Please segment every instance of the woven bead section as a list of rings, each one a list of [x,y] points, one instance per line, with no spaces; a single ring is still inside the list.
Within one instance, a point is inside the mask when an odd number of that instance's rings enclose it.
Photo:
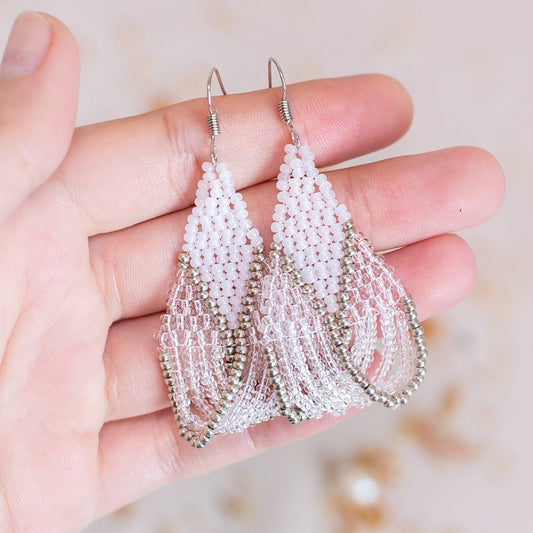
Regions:
[[[253,229],[242,195],[236,192],[231,172],[226,163],[219,163],[215,166],[207,161],[201,166],[204,172],[202,180],[198,183],[195,205],[185,227],[185,243],[183,250],[189,254],[192,267],[199,269],[202,280],[208,283],[210,296],[215,299],[221,314],[225,316],[230,329],[238,328],[238,318],[242,305],[241,301],[246,292],[246,282],[250,276],[249,268],[253,258],[253,249],[262,243],[262,239],[257,229]]]
[[[274,235],[274,241],[282,244],[284,253],[293,258],[295,267],[301,270],[305,282],[313,285],[316,297],[324,300],[329,312],[335,312],[339,309],[336,295],[339,290],[339,277],[343,272],[339,261],[343,256],[343,247],[344,233],[342,224],[350,219],[350,215],[345,205],[338,202],[331,185],[324,174],[320,174],[314,163],[314,155],[308,146],[296,147],[291,144],[285,146],[285,157],[278,176],[277,187],[279,191],[271,229]]]

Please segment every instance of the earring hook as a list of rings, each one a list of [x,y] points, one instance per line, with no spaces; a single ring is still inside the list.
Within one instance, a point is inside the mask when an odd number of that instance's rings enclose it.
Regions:
[[[217,78],[222,94],[227,95],[220,73],[217,67],[213,67],[209,74],[207,82],[207,97],[209,114],[207,118],[209,131],[211,139],[211,146],[210,150],[212,163],[216,166],[217,160],[217,153],[215,143],[215,136],[220,133],[220,127],[218,119],[218,110],[213,111],[212,104],[212,89],[211,91],[213,73]]]
[[[282,99],[285,100],[287,93],[287,89],[284,75],[280,65],[278,61],[274,57],[270,57],[268,61],[268,78],[269,88],[272,88],[272,63],[274,63],[276,67],[281,81],[283,93],[282,94]]]
[[[269,88],[272,88],[272,62],[276,67],[281,81],[282,91],[282,98],[278,104],[279,115],[282,121],[289,126],[292,143],[299,149],[301,144],[299,135],[292,122],[292,114],[290,108],[290,104],[287,98],[287,87],[284,74],[278,61],[274,57],[270,57],[268,61],[268,76]]]

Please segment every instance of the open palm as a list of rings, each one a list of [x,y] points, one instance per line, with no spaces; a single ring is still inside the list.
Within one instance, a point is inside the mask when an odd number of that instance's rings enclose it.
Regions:
[[[240,433],[218,437],[206,450],[198,451],[178,439],[153,340],[183,237],[183,231],[203,162],[209,158],[205,100],[187,102],[141,116],[74,129],[78,87],[78,61],[75,41],[59,20],[43,16],[52,27],[52,44],[43,64],[34,72],[0,79],[0,531],[70,531],[174,479],[199,474],[318,431],[335,422],[330,416],[294,427],[278,419]],[[422,319],[453,305],[464,297],[474,280],[474,261],[466,244],[450,232],[481,222],[497,209],[504,193],[500,167],[490,155],[479,149],[460,147],[328,172],[340,200],[348,205],[358,229],[367,234],[378,250],[396,249],[386,257],[417,302]],[[296,122],[303,140],[314,149],[320,167],[335,164],[392,143],[408,129],[412,111],[408,95],[398,83],[384,76],[368,75],[298,84],[289,88]],[[252,220],[267,241],[275,197],[274,177],[282,157],[287,131],[275,113],[280,93],[268,90],[215,99],[225,128],[217,140],[219,153],[228,162],[248,204]]]

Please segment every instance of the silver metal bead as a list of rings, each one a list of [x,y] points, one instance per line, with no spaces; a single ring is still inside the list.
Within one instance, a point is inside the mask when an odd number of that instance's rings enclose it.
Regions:
[[[202,292],[208,291],[208,284],[205,282],[203,281],[199,283],[196,288],[197,291]]]
[[[233,336],[236,338],[245,338],[246,334],[242,329],[238,328],[233,331]]]
[[[248,306],[243,306],[243,313],[247,315],[249,315],[253,313],[254,309],[254,305],[246,305]]]
[[[266,345],[262,347],[264,348],[262,350],[264,355],[270,354],[274,352],[274,348],[273,345],[269,344]]]
[[[375,394],[376,390],[376,388],[372,385],[370,384],[366,387],[364,387],[364,390],[366,394],[370,396],[371,395]]]
[[[215,317],[214,320],[215,325],[225,324],[226,323],[226,319],[224,315],[219,315]]]
[[[211,310],[217,306],[216,300],[212,298],[207,298],[205,302],[204,303],[208,310]]]
[[[346,230],[352,229],[354,226],[354,224],[352,220],[350,219],[343,223],[343,229]]]
[[[329,313],[324,316],[323,320],[325,324],[330,324],[335,323],[336,318],[334,314],[330,313]]]
[[[355,368],[355,373],[351,373],[353,380],[355,383],[360,385],[366,377],[364,375],[359,369]]]
[[[245,323],[250,322],[251,318],[250,319],[250,315],[245,312],[242,312],[237,315],[242,328],[242,324]]]
[[[240,362],[234,361],[232,363],[232,368],[239,370],[242,372],[244,369],[245,364]]]
[[[222,421],[222,417],[216,411],[212,413],[210,418],[214,423],[218,424]]]
[[[341,341],[340,340],[341,344],[337,346],[336,346],[334,350],[337,355],[342,356],[348,353],[348,349],[345,344]],[[335,341],[335,343],[339,342],[340,341]]]
[[[263,253],[259,253],[254,256],[257,263],[263,263],[265,259],[265,255]]]
[[[348,247],[350,248],[346,248],[344,254],[345,252],[345,257],[348,258],[354,257],[357,253],[357,250],[353,247]]]
[[[413,302],[413,299],[411,295],[407,293],[403,295],[401,299],[402,303],[407,304],[409,304]]]
[[[281,252],[275,250],[271,250],[269,254],[269,257],[272,259],[279,259],[281,256]]]
[[[229,375],[236,378],[240,379],[242,375],[242,371],[239,369],[233,368],[232,366],[229,371]]]
[[[353,264],[346,264],[344,265],[343,266],[343,272],[346,274],[354,274],[355,272],[355,266],[354,268]]]
[[[241,355],[246,355],[248,351],[248,349],[246,345],[242,346],[236,346],[235,349],[235,353]]]
[[[227,383],[230,385],[238,385],[240,381],[240,378],[235,377],[237,376],[230,375],[229,377],[228,375]]]
[[[338,302],[344,302],[348,301],[350,297],[349,296],[346,292],[339,292],[337,296],[337,297]]]
[[[189,255],[185,252],[182,252],[178,254],[178,259],[179,263],[186,265],[187,265],[190,263],[190,259]]]
[[[250,266],[250,271],[253,272],[257,272],[262,270],[262,266],[261,263],[257,262],[252,262]]]
[[[263,275],[262,271],[253,271],[251,274],[251,279],[255,281],[261,280],[263,276]]]
[[[279,253],[282,249],[282,244],[275,241],[273,241],[270,245],[270,249],[273,251],[278,251]]]
[[[340,328],[347,328],[350,326],[350,322],[348,318],[349,317],[341,317],[343,318],[338,318],[337,323]]]
[[[222,399],[223,399],[229,404],[233,401],[235,393],[237,392],[237,388],[233,386],[227,386],[224,395]]]
[[[349,372],[354,368],[353,363],[351,359],[351,356],[345,355],[347,356],[343,356],[342,364],[342,368],[347,372]]]
[[[408,313],[416,312],[416,307],[413,302],[409,304],[404,304],[404,310],[407,314]]]
[[[416,337],[420,337],[423,336],[424,332],[424,328],[421,326],[418,327],[412,330],[412,335]]]
[[[261,245],[256,246],[254,250],[254,254],[263,254],[264,250],[265,252],[265,246],[263,244],[259,244]]]
[[[351,283],[341,283],[340,286],[340,290],[346,293],[347,292],[351,290],[353,288]]]
[[[349,229],[345,229],[345,236],[352,239],[356,237],[357,236],[357,232],[355,229],[351,228]]]
[[[370,382],[365,376],[360,383],[361,387],[364,389],[368,388],[370,386]]]
[[[418,321],[418,317],[416,311],[413,311],[406,313],[406,318],[408,322],[411,322]]]
[[[426,345],[424,337],[413,337],[414,343],[419,347],[426,347]]]
[[[247,290],[247,294],[250,296],[257,296],[259,292],[259,289],[256,287],[251,287],[249,286]]]
[[[341,336],[341,332],[336,328],[328,332],[328,334],[329,338],[333,341]]]
[[[424,378],[426,374],[426,372],[425,368],[420,368],[420,367],[415,370],[415,377],[418,378]]]
[[[253,305],[254,301],[254,298],[248,295],[247,295],[243,297],[241,301],[244,306],[251,305]]]

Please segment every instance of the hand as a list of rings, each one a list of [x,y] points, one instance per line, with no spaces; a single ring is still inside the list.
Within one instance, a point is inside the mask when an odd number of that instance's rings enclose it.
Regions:
[[[292,427],[282,418],[233,435],[218,437],[204,450],[196,451],[178,437],[161,375],[153,337],[182,244],[183,230],[201,173],[200,164],[209,157],[205,99],[187,102],[141,116],[74,129],[78,89],[78,55],[73,37],[56,18],[30,14],[17,21],[0,74],[0,295],[0,531],[72,531],[170,481],[205,472],[322,430],[339,420],[329,417]],[[378,250],[397,249],[385,256],[416,300],[422,319],[458,303],[468,293],[474,278],[474,258],[464,241],[449,233],[481,222],[494,213],[503,197],[503,174],[493,157],[480,149],[461,147],[347,168],[327,173],[340,199],[348,205],[358,228],[368,236]],[[300,83],[289,88],[294,116],[302,138],[314,149],[320,167],[335,164],[390,144],[408,129],[412,113],[410,98],[396,81],[378,74]],[[224,131],[217,139],[218,151],[233,171],[238,187],[242,189],[255,225],[267,239],[275,200],[274,178],[289,134],[275,113],[280,90],[267,90],[215,99]]]

